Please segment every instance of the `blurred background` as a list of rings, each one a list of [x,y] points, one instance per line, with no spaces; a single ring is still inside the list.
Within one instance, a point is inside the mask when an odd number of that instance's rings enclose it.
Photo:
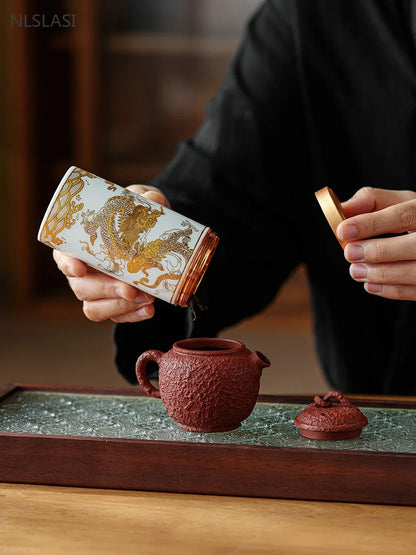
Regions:
[[[75,299],[53,261],[51,250],[37,242],[36,236],[44,211],[63,174],[70,165],[76,165],[121,185],[146,182],[155,177],[172,155],[179,141],[192,135],[203,120],[205,105],[220,85],[243,31],[244,24],[259,4],[259,0],[1,0],[0,5],[0,108],[1,112],[0,145],[0,291],[1,302],[0,321],[0,386],[10,382],[110,386],[126,386],[113,367],[112,323],[91,323],[83,316],[81,304]],[[289,280],[274,302],[264,313],[225,331],[222,335],[244,341],[249,348],[263,351],[272,360],[272,367],[263,372],[262,393],[319,393],[328,389],[316,359],[311,328],[308,292],[303,268],[299,268]]]

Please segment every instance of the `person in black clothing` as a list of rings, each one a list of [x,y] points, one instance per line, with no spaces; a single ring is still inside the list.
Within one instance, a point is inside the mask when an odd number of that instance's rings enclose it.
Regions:
[[[308,273],[318,355],[330,384],[345,393],[416,394],[416,233],[416,194],[413,190],[416,171],[416,2],[397,0],[272,0],[263,3],[248,23],[241,45],[218,94],[208,103],[206,121],[192,138],[180,144],[173,159],[149,187],[135,187],[155,201],[170,202],[173,209],[212,228],[220,237],[220,244],[197,294],[208,308],[193,321],[189,310],[158,301],[117,280],[91,271],[83,263],[56,252],[55,259],[84,305],[85,314],[93,320],[114,319],[115,325],[116,361],[119,371],[133,384],[136,357],[148,348],[169,349],[174,341],[189,336],[215,336],[221,330],[265,309],[294,268],[304,262]],[[328,184],[344,203],[348,219],[338,227],[339,236],[350,241],[343,254],[316,201],[313,193]]]

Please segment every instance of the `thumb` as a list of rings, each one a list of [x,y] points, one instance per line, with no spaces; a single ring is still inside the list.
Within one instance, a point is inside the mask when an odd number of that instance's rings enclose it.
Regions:
[[[170,208],[170,204],[167,198],[162,192],[153,190],[152,190],[142,193],[142,196],[152,201]]]
[[[152,201],[170,208],[170,204],[166,196],[157,188],[149,185],[134,184],[125,188],[132,191],[137,194],[139,194]]]
[[[393,190],[368,187],[363,187],[356,192],[350,199],[342,204],[344,210],[347,217],[349,217],[364,213],[374,212],[405,201],[414,199],[416,196],[413,191],[403,190]]]
[[[347,218],[360,214],[365,213],[373,212],[376,208],[376,200],[373,188],[365,187],[360,189],[348,200],[342,203],[342,207]]]

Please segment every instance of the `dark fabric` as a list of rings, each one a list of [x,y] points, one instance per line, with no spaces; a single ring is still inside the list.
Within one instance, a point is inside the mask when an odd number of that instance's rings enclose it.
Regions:
[[[206,121],[193,138],[179,145],[176,155],[154,183],[166,193],[174,209],[214,229],[222,239],[197,295],[209,307],[192,322],[190,311],[159,302],[153,320],[115,327],[116,359],[119,370],[129,380],[135,383],[134,364],[138,354],[149,348],[169,349],[174,340],[188,336],[214,336],[222,329],[260,311],[271,302],[282,284],[298,264],[305,263],[309,277],[318,353],[325,373],[332,385],[344,392],[416,394],[416,303],[383,299],[368,294],[349,275],[347,262],[314,197],[314,191],[328,184],[345,201],[362,186],[413,190],[416,159],[416,57],[410,3],[391,0],[271,0],[264,3],[249,22],[240,47],[219,93],[208,103]]]

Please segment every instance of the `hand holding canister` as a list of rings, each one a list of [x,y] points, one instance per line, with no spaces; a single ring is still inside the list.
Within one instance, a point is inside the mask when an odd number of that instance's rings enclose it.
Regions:
[[[41,242],[80,260],[99,271],[131,285],[146,293],[175,305],[187,306],[202,278],[218,243],[218,237],[212,230],[163,206],[79,168],[71,167],[64,176],[49,206],[41,225],[38,237]]]

